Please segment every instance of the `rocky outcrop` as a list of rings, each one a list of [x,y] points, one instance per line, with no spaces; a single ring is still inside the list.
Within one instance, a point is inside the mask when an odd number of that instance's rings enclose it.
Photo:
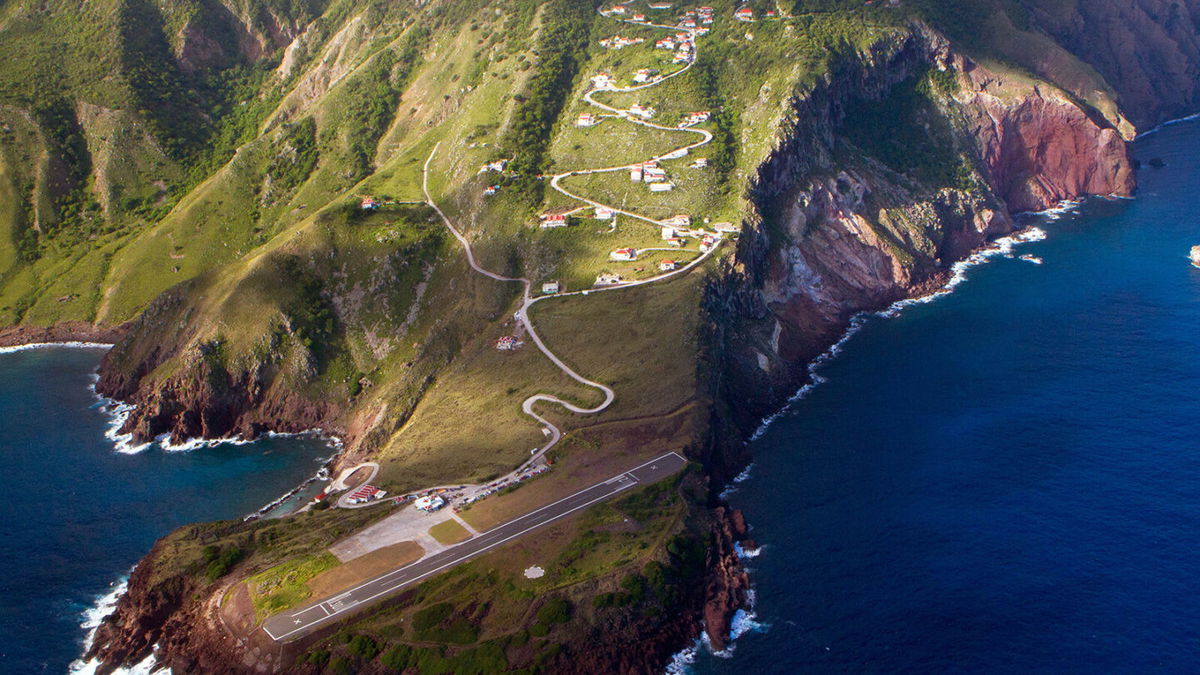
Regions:
[[[180,628],[185,618],[180,612],[189,595],[189,586],[177,578],[163,582],[153,580],[154,561],[157,551],[153,552],[142,560],[131,575],[126,593],[121,597],[114,613],[103,620],[96,630],[91,647],[83,659],[88,660],[99,659],[110,670],[117,665],[142,662],[163,638],[170,627]]]
[[[175,445],[194,438],[254,438],[266,431],[299,432],[319,428],[336,434],[342,409],[329,399],[311,399],[302,394],[302,385],[315,369],[310,351],[299,349],[286,350],[278,345],[267,344],[253,356],[237,359],[226,358],[221,340],[195,341],[187,286],[179,286],[161,295],[130,325],[124,338],[104,356],[96,388],[98,393],[134,405],[120,432],[132,434],[134,442],[143,444],[165,434]]]
[[[755,549],[753,542],[746,541],[748,530],[741,511],[718,507],[713,530],[713,537],[708,553],[708,571],[705,583],[704,628],[712,649],[720,651],[726,648],[731,632],[731,622],[735,613],[746,605],[746,594],[750,587],[749,576],[741,562],[737,549],[740,544]]]

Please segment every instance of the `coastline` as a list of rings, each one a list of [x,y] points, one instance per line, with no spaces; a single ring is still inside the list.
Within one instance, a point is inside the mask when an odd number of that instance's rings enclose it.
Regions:
[[[1016,257],[1013,252],[1018,245],[1046,240],[1046,231],[1034,224],[1029,224],[990,242],[948,267],[949,276],[943,284],[925,295],[899,300],[880,310],[860,312],[852,317],[846,329],[836,341],[806,366],[809,380],[794,393],[774,412],[766,416],[747,440],[747,444],[760,439],[774,422],[784,416],[818,386],[828,380],[818,372],[822,367],[840,355],[845,344],[852,338],[873,318],[895,318],[907,307],[930,303],[953,292],[956,287],[967,280],[969,270],[986,263],[997,257]],[[744,604],[737,609],[731,622],[729,638],[725,648],[714,650],[706,629],[691,643],[674,654],[664,670],[669,675],[688,673],[702,649],[719,658],[731,658],[734,654],[737,639],[746,633],[768,631],[771,625],[757,621],[754,590],[752,586],[747,590]],[[1019,218],[1042,218],[1053,221],[1081,205],[1082,200],[1064,202],[1043,211],[1018,214]],[[723,502],[738,490],[738,485],[750,477],[754,464],[751,460],[739,474],[723,486],[718,496]],[[739,559],[747,573],[753,571],[745,566],[746,562],[761,555],[765,546],[757,541],[752,549],[735,546]]]
[[[45,326],[12,325],[0,327],[0,353],[53,346],[63,346],[88,348],[111,347],[127,333],[131,324],[129,322],[116,325],[96,325],[84,322],[74,321]]]

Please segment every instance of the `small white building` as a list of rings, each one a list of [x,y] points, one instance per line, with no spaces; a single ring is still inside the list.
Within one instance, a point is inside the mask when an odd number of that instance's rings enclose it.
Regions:
[[[617,274],[608,272],[599,274],[594,285],[598,287],[603,286],[610,286],[620,284],[623,279]]]
[[[692,222],[691,216],[686,214],[678,214],[662,221],[663,224],[671,227],[688,228],[691,226]]]
[[[740,228],[736,225],[730,222],[718,222],[713,225],[714,230],[721,233],[736,233],[740,232]]]
[[[684,240],[681,238],[673,238],[666,241],[669,247],[676,248],[682,248],[684,244]]]
[[[561,286],[560,282],[554,281],[556,282],[547,282],[543,284],[541,290],[543,294],[556,294],[561,292]]]
[[[641,182],[643,178],[643,169],[641,165],[638,165],[630,168],[630,178],[631,182]]]
[[[665,181],[667,176],[665,169],[658,167],[651,167],[642,169],[642,180],[648,183],[652,183]]]
[[[677,234],[674,228],[669,226],[665,226],[661,228],[661,234],[660,236],[663,241],[669,241],[673,239],[677,238]]]
[[[637,257],[637,250],[633,248],[622,248],[614,250],[610,254],[610,259],[614,261],[634,261]]]
[[[598,124],[601,118],[590,112],[579,113],[574,126],[583,128],[592,127]]]
[[[655,113],[655,109],[639,104],[633,104],[628,111],[630,114],[639,116],[646,119],[653,117]]]
[[[568,225],[567,214],[559,212],[549,212],[540,215],[540,227],[543,229],[566,227]]]
[[[594,210],[594,217],[599,220],[611,220],[614,216],[614,211],[608,208],[596,206]]]
[[[674,186],[673,183],[667,182],[650,183],[649,187],[651,192],[664,192],[673,190]]]
[[[674,271],[677,267],[677,263],[672,260],[664,260],[659,263],[659,270],[664,272],[669,271]]]

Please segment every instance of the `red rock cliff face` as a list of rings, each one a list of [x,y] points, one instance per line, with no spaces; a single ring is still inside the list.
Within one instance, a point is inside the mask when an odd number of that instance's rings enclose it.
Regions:
[[[967,119],[966,132],[976,143],[994,188],[1012,212],[1041,210],[1059,202],[1089,195],[1131,195],[1134,187],[1134,175],[1124,140],[1116,129],[1096,119],[1051,87],[1014,85],[986,69],[959,58],[954,65],[965,73],[961,80],[966,84],[963,111]]]
[[[917,25],[910,35],[878,46],[859,61],[845,66],[796,102],[793,121],[760,169],[752,192],[765,224],[750,224],[739,242],[738,255],[721,282],[711,286],[708,301],[726,370],[733,376],[720,383],[727,400],[758,401],[761,406],[732,406],[739,426],[749,428],[807,378],[805,366],[838,338],[856,312],[881,309],[898,300],[931,292],[946,281],[951,265],[995,237],[1014,230],[1013,213],[1036,210],[1089,195],[1131,195],[1134,188],[1134,172],[1122,134],[1098,114],[1080,107],[1053,85],[992,72],[955,53],[943,38]],[[883,99],[895,85],[930,67],[954,73],[958,89],[941,97],[938,107],[952,131],[956,151],[973,166],[973,188],[922,184],[867,157],[849,163],[834,160],[835,148],[844,147],[839,122],[856,99]]]

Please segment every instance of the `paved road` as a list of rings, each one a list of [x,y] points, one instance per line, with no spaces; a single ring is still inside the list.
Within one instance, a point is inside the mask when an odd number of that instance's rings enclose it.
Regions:
[[[488,551],[513,539],[636,486],[650,484],[674,474],[686,466],[687,460],[677,453],[672,452],[542,508],[508,522],[440,553],[376,577],[332,598],[269,617],[263,624],[264,631],[273,639],[280,642],[298,638],[322,625],[341,618],[407,586]]]

